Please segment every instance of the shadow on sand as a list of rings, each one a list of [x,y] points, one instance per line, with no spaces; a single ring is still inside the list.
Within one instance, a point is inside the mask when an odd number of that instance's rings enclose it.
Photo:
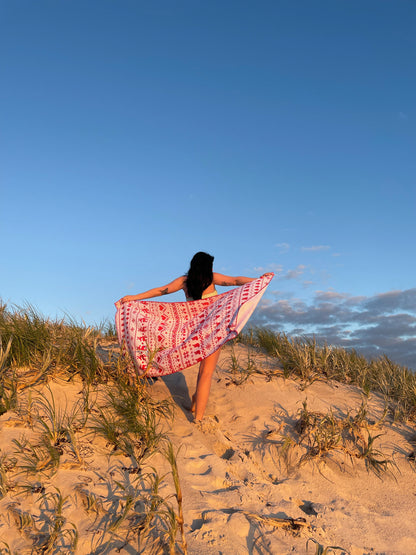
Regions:
[[[161,377],[161,378],[170,392],[173,400],[176,404],[183,412],[186,417],[190,423],[194,419],[193,415],[190,411],[191,402],[191,398],[187,383],[184,376],[182,372],[178,372],[176,373]]]

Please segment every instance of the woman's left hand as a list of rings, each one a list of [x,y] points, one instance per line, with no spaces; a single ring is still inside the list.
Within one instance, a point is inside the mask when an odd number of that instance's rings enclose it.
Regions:
[[[115,305],[118,308],[120,308],[122,304],[129,301],[130,300],[129,296],[124,296],[126,297],[123,297],[116,302]]]

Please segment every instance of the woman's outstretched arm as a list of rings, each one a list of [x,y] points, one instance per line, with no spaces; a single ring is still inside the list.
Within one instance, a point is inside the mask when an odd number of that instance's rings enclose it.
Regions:
[[[157,297],[168,294],[178,291],[184,287],[186,276],[182,276],[165,285],[160,287],[154,288],[139,294],[135,295],[127,295],[118,300],[115,304],[117,308],[123,303],[131,301],[140,300]]]
[[[255,280],[258,278],[253,278],[242,276],[238,276],[234,277],[221,274],[217,273],[213,273],[213,282],[215,285],[226,286],[240,286]]]

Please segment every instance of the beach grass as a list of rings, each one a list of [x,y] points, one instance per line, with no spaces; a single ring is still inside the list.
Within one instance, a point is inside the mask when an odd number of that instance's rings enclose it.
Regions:
[[[21,431],[0,454],[0,500],[13,496],[13,501],[8,503],[6,516],[9,529],[15,529],[20,537],[19,549],[42,553],[55,553],[60,549],[67,553],[76,553],[80,532],[69,516],[74,511],[76,498],[80,498],[86,514],[86,526],[92,539],[90,552],[102,553],[111,548],[117,549],[140,544],[143,552],[186,552],[183,523],[182,498],[175,456],[163,431],[164,422],[172,418],[172,405],[170,401],[158,401],[151,397],[147,381],[138,379],[133,385],[129,383],[128,372],[130,361],[122,356],[99,356],[99,342],[114,337],[115,329],[109,325],[102,329],[85,326],[70,319],[55,321],[45,318],[31,305],[10,309],[0,305],[0,411],[7,419],[8,425]],[[88,482],[75,483],[70,489],[55,486],[67,472],[98,473],[99,461],[105,461],[111,471],[100,470],[99,482],[107,486],[100,496],[88,488]],[[160,476],[151,459],[164,452],[169,452],[168,463],[173,471]],[[70,403],[57,396],[58,388],[75,387],[79,392]],[[1,553],[11,551],[7,537],[2,535]],[[171,500],[170,489],[176,492],[176,512]]]
[[[227,385],[231,384],[239,386],[249,381],[254,374],[258,372],[255,356],[251,349],[248,350],[244,359],[240,355],[240,358],[235,352],[234,346],[232,343],[231,348],[229,363],[225,369],[226,375]]]
[[[409,369],[394,362],[385,355],[375,359],[369,359],[352,349],[348,350],[340,347],[323,344],[318,344],[315,338],[291,337],[283,333],[277,333],[269,328],[255,328],[248,333],[240,334],[239,341],[249,346],[259,348],[269,356],[275,358],[281,366],[283,376],[287,378],[292,377],[299,377],[305,387],[317,380],[334,380],[344,383],[358,385],[366,396],[371,392],[380,393],[385,399],[390,412],[395,420],[402,421],[416,421],[416,374]]]

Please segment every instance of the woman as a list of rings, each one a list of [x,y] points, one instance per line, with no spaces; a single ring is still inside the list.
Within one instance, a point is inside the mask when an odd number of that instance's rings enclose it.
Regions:
[[[217,295],[215,285],[226,286],[241,286],[256,279],[242,276],[234,277],[213,272],[213,263],[214,257],[204,252],[198,252],[193,257],[187,274],[176,279],[164,286],[151,289],[137,295],[127,295],[116,302],[117,307],[126,302],[138,300],[143,300],[168,294],[183,290],[187,301],[199,300]],[[208,400],[212,378],[219,357],[220,347],[216,351],[203,360],[200,364],[197,382],[196,391],[192,398],[191,411],[195,413],[195,421],[202,420]]]

